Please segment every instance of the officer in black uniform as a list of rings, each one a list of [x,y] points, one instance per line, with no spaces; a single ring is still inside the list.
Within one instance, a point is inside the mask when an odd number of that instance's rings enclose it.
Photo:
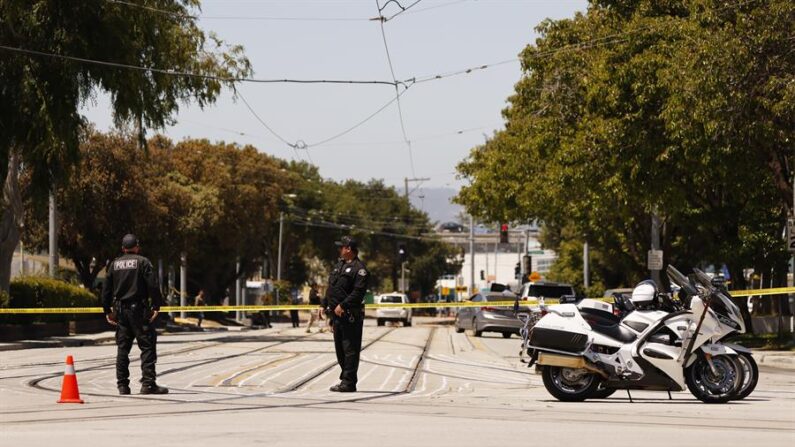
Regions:
[[[324,301],[324,306],[332,324],[337,359],[341,368],[340,383],[329,389],[335,392],[355,392],[358,379],[357,374],[361,348],[364,317],[364,297],[369,277],[369,273],[364,264],[358,257],[358,250],[357,241],[347,236],[334,243],[340,248],[340,258],[331,273]]]
[[[116,373],[119,395],[130,395],[129,378],[129,352],[135,339],[141,351],[142,384],[141,394],[168,394],[168,389],[157,385],[155,367],[157,358],[156,349],[156,333],[154,323],[162,303],[162,297],[157,278],[152,265],[148,259],[138,254],[140,250],[137,238],[130,233],[122,239],[122,250],[124,254],[110,263],[107,269],[107,274],[102,293],[103,308],[108,322],[117,327],[116,337],[117,347]]]

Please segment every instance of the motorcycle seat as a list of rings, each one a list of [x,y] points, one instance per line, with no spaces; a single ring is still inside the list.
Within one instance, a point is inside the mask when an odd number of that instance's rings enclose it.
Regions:
[[[604,326],[610,326],[620,324],[621,318],[605,311],[587,308],[579,309],[582,316],[589,324],[596,324]]]
[[[617,340],[623,343],[632,343],[637,337],[635,333],[619,324],[611,325],[605,325],[589,323],[594,331],[613,339]]]

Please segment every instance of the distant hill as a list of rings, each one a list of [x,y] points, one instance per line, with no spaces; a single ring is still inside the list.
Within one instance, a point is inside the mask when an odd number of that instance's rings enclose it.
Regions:
[[[451,188],[425,188],[416,190],[411,196],[411,202],[413,206],[426,212],[432,221],[440,223],[451,221],[458,221],[458,216],[465,210],[462,206],[451,203],[451,199],[459,192]]]

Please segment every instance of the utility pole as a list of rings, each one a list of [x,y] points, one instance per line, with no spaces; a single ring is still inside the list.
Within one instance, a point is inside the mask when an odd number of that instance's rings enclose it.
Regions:
[[[158,285],[161,289],[162,290],[163,285],[164,267],[162,258],[158,259]]]
[[[24,234],[24,223],[23,221],[20,225],[20,233],[21,231],[19,246],[20,244],[20,256],[21,260],[20,265],[20,272],[21,276],[25,276],[25,264],[24,243],[22,237]]]
[[[428,181],[431,179],[429,178],[404,178],[404,195],[406,200],[409,201],[409,182],[421,182]]]
[[[58,247],[58,243],[57,206],[54,192],[51,192],[49,199],[49,274],[51,278],[55,278],[57,275],[57,269],[59,264]]]
[[[240,262],[239,257],[236,261],[235,268],[236,281],[235,282],[235,303],[238,307],[241,303],[241,290],[240,267]],[[241,311],[237,309],[236,314],[236,321],[241,321]]]
[[[475,275],[475,250],[474,227],[474,220],[471,214],[470,216],[469,222],[470,230],[469,242],[470,250],[470,281],[469,294],[470,296],[474,295]]]
[[[589,264],[589,245],[587,241],[585,241],[583,247],[583,263],[584,267],[583,271],[584,289],[588,289],[590,285]]]
[[[284,213],[280,211],[279,230],[278,248],[277,259],[277,282],[281,281],[282,255],[283,228],[284,224]],[[276,290],[276,305],[279,305],[280,297],[280,292],[278,287]]]
[[[406,261],[401,262],[401,285],[400,289],[401,293],[406,293],[405,271],[406,269],[405,270]]]
[[[655,207],[652,213],[651,232],[651,242],[652,252],[657,252],[660,248],[660,234],[659,230],[660,224],[660,220]],[[658,287],[662,286],[660,281],[661,277],[660,272],[662,265],[650,265],[651,275],[653,280]],[[657,269],[651,267],[660,267]]]
[[[494,253],[495,257],[494,262],[494,274],[495,282],[497,281],[498,269],[498,256],[499,242],[495,242],[495,249]]]
[[[180,306],[183,307],[187,305],[187,254],[183,251],[180,256]],[[180,318],[185,319],[186,317],[186,312],[181,310],[180,314]]]
[[[168,273],[168,292],[167,297],[173,297],[172,291],[174,290],[175,280],[174,270],[173,265],[169,264]],[[169,299],[168,305],[172,305],[174,304],[172,299]],[[170,311],[169,316],[173,318],[175,313]]]
[[[529,246],[529,230],[525,230],[525,239],[524,246],[522,250],[522,270],[525,266],[523,260],[525,255],[526,257],[528,252]],[[528,271],[523,271],[522,273],[523,275],[521,283],[523,284],[528,275],[532,272]],[[528,270],[532,270],[532,265],[528,264],[527,266]]]

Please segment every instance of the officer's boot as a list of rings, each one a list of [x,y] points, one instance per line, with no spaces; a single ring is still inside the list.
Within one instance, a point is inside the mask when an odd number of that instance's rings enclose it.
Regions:
[[[131,390],[129,386],[127,385],[119,385],[118,387],[118,391],[120,395],[129,395],[131,394]]]
[[[156,385],[158,384],[153,384],[149,385],[145,384],[141,386],[140,394],[146,394],[144,395],[152,394],[156,394],[160,395],[164,394],[168,394],[169,390],[167,388]]]

